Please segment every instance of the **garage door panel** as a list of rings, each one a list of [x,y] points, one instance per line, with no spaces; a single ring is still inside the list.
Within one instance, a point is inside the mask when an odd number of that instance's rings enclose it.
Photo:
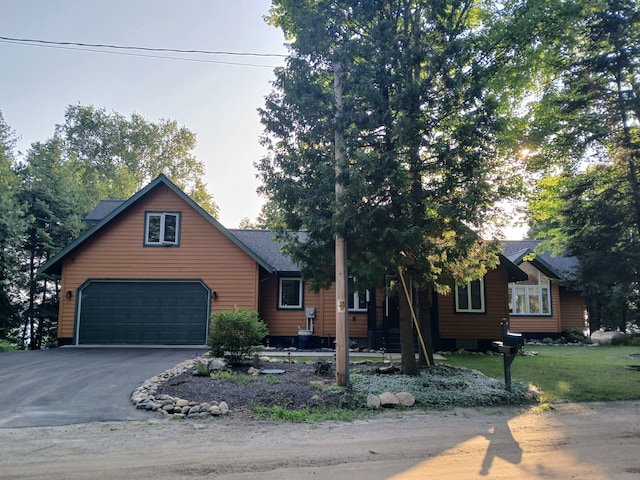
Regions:
[[[199,282],[91,282],[81,291],[80,314],[78,329],[78,344],[173,344],[200,345],[206,343],[208,320],[209,291]]]

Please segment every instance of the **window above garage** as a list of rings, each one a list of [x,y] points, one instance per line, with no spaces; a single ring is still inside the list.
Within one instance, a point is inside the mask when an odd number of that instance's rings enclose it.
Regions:
[[[180,220],[180,212],[145,212],[145,229],[144,246],[175,246],[179,245]]]

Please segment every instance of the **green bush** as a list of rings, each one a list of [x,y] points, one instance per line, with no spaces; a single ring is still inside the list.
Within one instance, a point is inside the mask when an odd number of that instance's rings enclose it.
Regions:
[[[257,312],[249,309],[237,309],[229,310],[213,314],[208,345],[211,347],[211,354],[216,357],[225,357],[231,365],[237,365],[246,357],[251,355],[257,350],[256,346],[269,334],[267,326],[259,318]]]
[[[579,329],[569,329],[563,331],[561,339],[565,340],[560,343],[571,343],[588,344],[592,343],[589,337],[587,337],[583,331]]]
[[[0,339],[0,352],[12,351],[19,350],[18,346],[5,339]]]

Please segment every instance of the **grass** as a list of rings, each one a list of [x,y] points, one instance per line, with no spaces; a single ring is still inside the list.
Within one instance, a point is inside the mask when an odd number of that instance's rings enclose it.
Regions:
[[[640,372],[623,368],[627,365],[640,365],[640,361],[629,358],[629,354],[640,353],[640,348],[632,346],[600,346],[596,347],[578,346],[526,346],[524,351],[534,351],[538,354],[534,356],[517,356],[511,366],[511,374],[513,381],[518,380],[526,384],[532,384],[544,392],[540,398],[541,402],[576,401],[610,401],[636,399],[640,399]],[[460,354],[447,355],[447,360],[439,363],[475,369],[492,378],[504,378],[502,356],[491,356]]]
[[[209,374],[210,378],[229,381],[241,384],[246,385],[256,380],[256,377],[248,374],[243,374],[235,373],[225,370],[215,371]]]
[[[322,422],[331,420],[338,421],[351,421],[360,418],[365,414],[365,410],[357,410],[337,408],[321,408],[311,409],[305,408],[294,410],[279,406],[270,407],[254,406],[252,418],[258,419],[268,418],[296,423],[306,423]]]
[[[361,375],[367,365],[354,365],[350,367],[353,393],[364,398],[368,392],[377,393],[384,391],[411,391],[416,398],[416,406],[428,409],[486,405],[513,404],[522,400],[525,386],[532,385],[542,392],[537,406],[533,408],[543,411],[551,409],[554,402],[610,401],[640,399],[640,371],[624,369],[624,365],[640,365],[640,360],[629,358],[631,354],[640,353],[639,346],[593,346],[541,345],[524,347],[525,352],[537,351],[537,355],[523,355],[516,357],[511,366],[513,397],[504,390],[503,359],[501,355],[447,354],[446,361],[437,361],[437,367],[429,374],[413,377],[398,375],[381,376]],[[282,407],[256,408],[254,418],[271,418],[294,422],[311,422],[329,420],[349,420],[362,416],[364,411],[338,408],[326,409],[304,409],[293,411]],[[367,356],[350,355],[351,362],[381,360],[380,356]],[[318,357],[296,357],[295,361],[313,360]],[[450,367],[464,367],[461,371]]]

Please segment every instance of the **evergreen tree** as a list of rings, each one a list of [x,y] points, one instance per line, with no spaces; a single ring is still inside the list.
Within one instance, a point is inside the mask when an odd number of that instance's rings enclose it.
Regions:
[[[21,184],[20,202],[24,209],[27,224],[22,239],[20,258],[24,281],[21,287],[26,295],[22,308],[24,325],[22,334],[24,342],[32,349],[38,349],[55,339],[55,332],[59,290],[58,279],[39,274],[39,268],[56,253],[68,244],[86,228],[83,220],[88,210],[88,194],[82,180],[84,173],[84,166],[67,160],[62,142],[56,137],[45,143],[34,143],[28,151],[25,164],[21,166],[19,173]]]
[[[307,1],[275,0],[269,21],[283,29],[292,49],[287,66],[276,71],[274,89],[261,112],[269,155],[257,165],[263,182],[261,190],[282,212],[283,227],[278,231],[287,242],[287,250],[303,267],[304,280],[318,288],[333,281],[333,241],[337,234],[348,240],[350,273],[371,286],[388,275],[411,266],[415,284],[423,290],[430,286],[445,292],[455,280],[464,282],[482,275],[497,262],[498,244],[481,241],[476,233],[492,223],[500,213],[497,200],[512,195],[519,185],[517,166],[507,161],[509,110],[503,90],[507,67],[513,68],[520,38],[509,17],[517,10],[489,2],[465,1],[337,0]],[[334,123],[333,75],[336,64],[343,66],[344,115],[341,124]],[[344,135],[346,167],[336,180],[334,156],[334,134],[337,128]],[[403,341],[403,371],[416,372],[412,341]],[[401,337],[411,337],[411,321],[407,311],[401,315]],[[310,233],[302,244],[292,232],[305,228]],[[334,192],[336,181],[344,187],[337,201]],[[419,311],[428,316],[429,305],[421,305]],[[513,81],[512,94],[522,88]],[[427,295],[416,295],[425,302]]]
[[[17,293],[14,287],[17,282],[18,272],[17,250],[19,245],[22,225],[22,214],[18,199],[19,189],[19,181],[14,170],[15,163],[13,152],[15,141],[13,132],[5,122],[0,111],[0,266],[0,339],[12,339],[15,329],[19,326],[18,307],[16,300]]]

